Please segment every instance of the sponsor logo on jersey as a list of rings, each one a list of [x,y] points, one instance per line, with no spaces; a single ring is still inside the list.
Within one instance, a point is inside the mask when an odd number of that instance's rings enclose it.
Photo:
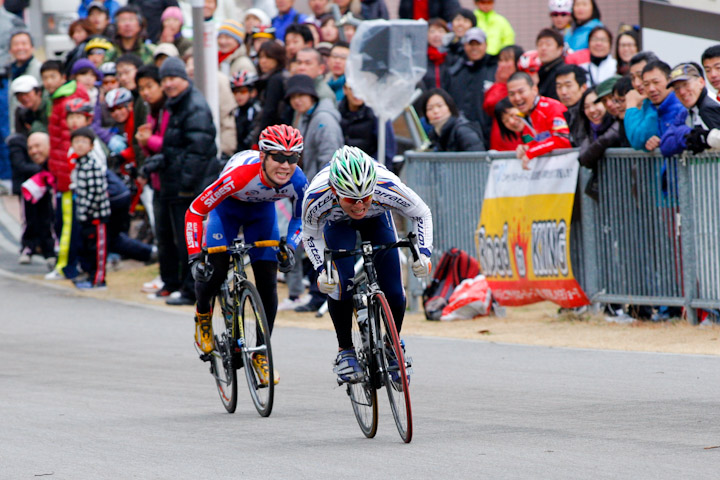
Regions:
[[[202,203],[208,207],[212,207],[216,201],[228,193],[235,190],[235,185],[233,180],[228,176],[222,183],[218,185],[212,190],[202,195],[200,199]]]

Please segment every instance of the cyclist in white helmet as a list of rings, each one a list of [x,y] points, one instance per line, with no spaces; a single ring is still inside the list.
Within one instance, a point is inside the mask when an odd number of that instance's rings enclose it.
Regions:
[[[339,350],[335,371],[342,382],[357,382],[363,374],[358,364],[351,337],[351,326],[353,311],[352,293],[347,284],[354,274],[352,258],[336,260],[332,272],[325,272],[323,262],[325,245],[332,249],[351,249],[355,247],[358,232],[362,240],[380,244],[389,243],[398,240],[391,212],[395,211],[413,221],[413,231],[417,234],[420,258],[411,265],[414,273],[418,277],[429,276],[431,269],[430,259],[432,248],[432,219],[430,209],[417,194],[386,168],[357,147],[344,146],[335,152],[329,165],[322,169],[312,180],[305,197],[302,210],[303,240],[306,252],[318,274],[318,288],[328,295],[328,307],[336,332]],[[405,297],[397,248],[378,253],[376,266],[380,285],[386,296],[399,333],[402,325],[405,309]]]
[[[549,7],[552,24],[552,28],[563,36],[570,30],[572,22],[572,14],[573,0],[549,0]]]

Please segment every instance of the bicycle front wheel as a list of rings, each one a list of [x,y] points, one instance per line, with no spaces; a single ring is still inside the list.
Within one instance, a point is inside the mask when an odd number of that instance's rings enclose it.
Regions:
[[[217,297],[217,304],[213,312],[213,332],[215,332],[215,350],[210,354],[211,372],[214,376],[221,401],[226,410],[230,413],[234,413],[237,405],[237,373],[233,361],[233,352],[237,347],[237,336],[234,327],[234,319],[232,299],[229,293],[227,284],[223,284],[221,291]]]
[[[347,392],[351,400],[353,411],[363,434],[368,438],[372,438],[376,435],[378,424],[378,416],[377,393],[370,374],[376,370],[371,364],[375,362],[370,353],[369,342],[370,335],[369,331],[361,335],[360,329],[356,320],[352,321],[352,338],[358,362],[365,373],[364,379],[360,382],[352,384],[347,384]],[[369,328],[369,321],[366,320],[366,328]],[[365,341],[362,340],[364,335]]]
[[[409,443],[412,438],[413,429],[412,424],[412,414],[409,390],[409,382],[406,369],[405,357],[395,325],[392,313],[383,294],[379,294],[374,297],[374,310],[380,317],[381,321],[379,322],[382,341],[381,357],[385,384],[392,412],[399,434],[405,443]]]
[[[242,290],[239,297],[238,323],[240,327],[239,337],[242,348],[242,356],[245,369],[246,378],[252,400],[259,414],[264,417],[269,416],[272,410],[274,394],[274,371],[269,328],[260,296],[255,286],[248,281],[244,281],[242,286]],[[265,356],[266,364],[262,360],[262,356]]]

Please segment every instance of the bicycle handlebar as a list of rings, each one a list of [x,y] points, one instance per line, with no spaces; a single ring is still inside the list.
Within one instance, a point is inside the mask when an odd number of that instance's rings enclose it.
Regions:
[[[419,255],[417,247],[417,236],[411,232],[406,237],[392,243],[376,245],[372,245],[371,249],[367,249],[368,244],[363,244],[360,248],[351,250],[341,249],[335,250],[326,248],[324,252],[325,256],[325,271],[329,273],[332,266],[332,259],[338,259],[352,257],[359,255],[373,255],[380,251],[400,247],[409,247],[414,261],[419,260]],[[332,276],[328,275],[329,284],[332,284]]]
[[[265,240],[257,241],[253,243],[245,243],[239,240],[235,240],[232,247],[224,246],[226,245],[221,246],[211,247],[202,249],[209,254],[217,253],[221,253],[225,252],[229,250],[241,250],[245,249],[248,250],[255,247],[278,247],[282,243],[278,240]]]

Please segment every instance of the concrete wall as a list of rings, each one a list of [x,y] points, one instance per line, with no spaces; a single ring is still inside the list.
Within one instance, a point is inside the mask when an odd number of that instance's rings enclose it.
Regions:
[[[516,33],[516,42],[527,49],[534,48],[535,38],[538,32],[543,28],[550,25],[550,20],[548,14],[547,0],[496,0],[497,11],[509,19]],[[602,21],[615,33],[621,22],[635,24],[639,23],[639,0],[596,0],[602,15]],[[399,0],[385,0],[392,17],[397,15]],[[461,6],[474,10],[474,0],[460,0]],[[307,0],[297,0],[296,4],[298,8],[307,9]]]

